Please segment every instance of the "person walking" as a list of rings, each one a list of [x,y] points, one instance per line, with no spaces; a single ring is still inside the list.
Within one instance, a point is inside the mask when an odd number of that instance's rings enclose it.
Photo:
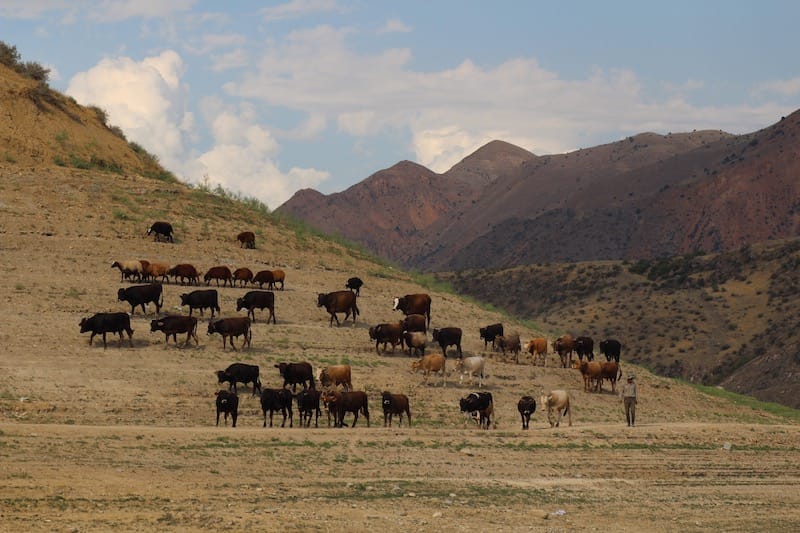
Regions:
[[[620,394],[623,400],[626,419],[628,427],[635,426],[635,416],[638,393],[637,386],[635,382],[635,376],[631,374],[627,377],[627,381],[623,386]]]

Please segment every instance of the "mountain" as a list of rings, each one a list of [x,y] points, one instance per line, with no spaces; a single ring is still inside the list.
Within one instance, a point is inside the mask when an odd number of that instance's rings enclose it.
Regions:
[[[662,135],[647,132],[616,142],[559,155],[537,156],[498,140],[481,148],[441,175],[407,161],[373,175],[343,192],[325,196],[303,190],[276,210],[300,218],[324,231],[340,234],[404,266],[431,271],[507,267],[535,262],[649,258],[697,252],[721,252],[759,241],[796,236],[800,229],[797,174],[800,170],[799,145],[794,141],[800,128],[799,111],[766,128],[746,135],[733,135],[719,131],[700,131]]]

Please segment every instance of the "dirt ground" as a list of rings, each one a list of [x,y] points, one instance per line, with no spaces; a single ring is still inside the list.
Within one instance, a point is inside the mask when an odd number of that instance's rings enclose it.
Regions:
[[[595,531],[795,531],[800,525],[800,424],[708,395],[623,362],[623,372],[636,372],[641,398],[636,428],[626,428],[619,398],[610,392],[586,393],[576,370],[557,368],[552,354],[547,368],[533,366],[526,356],[519,364],[483,348],[477,328],[498,321],[527,337],[541,332],[456,296],[418,287],[406,275],[314,238],[269,225],[245,228],[236,216],[204,216],[180,187],[144,179],[58,169],[47,171],[0,167],[0,259],[7,275],[0,279],[0,481],[0,531],[181,531],[239,529],[306,531]],[[131,311],[127,303],[115,301],[118,288],[128,285],[110,265],[116,259],[137,259],[193,263],[202,271],[218,264],[286,270],[286,290],[276,292],[277,325],[266,324],[258,311],[251,350],[223,350],[220,337],[205,335],[208,314],[200,321],[200,346],[165,347],[163,334],[148,331],[154,308],[133,313],[133,349],[109,336],[107,349],[78,332],[80,318],[102,311]],[[214,392],[220,389],[213,372],[237,361],[260,365],[264,387],[281,387],[277,361],[310,361],[315,369],[342,361],[352,364],[354,387],[370,394],[370,425],[362,417],[355,428],[329,429],[324,413],[318,429],[294,428],[264,427],[259,401],[241,386],[239,427],[214,426]],[[464,328],[464,352],[488,357],[486,389],[494,394],[497,413],[493,429],[481,432],[458,412],[458,399],[478,387],[449,376],[446,387],[410,372],[411,358],[399,352],[377,355],[367,327],[400,318],[391,308],[391,297],[422,290],[433,295],[433,327],[458,326]],[[515,404],[520,396],[554,388],[568,388],[574,400],[573,424],[551,429],[543,412],[536,411],[529,431],[521,430]],[[316,306],[316,293],[338,290],[352,274],[364,278],[358,323],[329,328],[327,314]],[[379,398],[382,390],[406,393],[411,400],[412,426],[384,428]],[[175,244],[155,243],[143,233],[157,215],[179,222]],[[235,299],[251,289],[219,287],[222,316],[236,316]],[[165,312],[181,313],[179,295],[195,288],[164,284]],[[234,235],[244,228],[257,231],[257,250],[241,250]]]

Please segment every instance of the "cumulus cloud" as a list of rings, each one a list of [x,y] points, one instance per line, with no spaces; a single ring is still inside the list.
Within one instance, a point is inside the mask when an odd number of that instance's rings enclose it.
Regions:
[[[800,94],[800,78],[794,78],[786,80],[780,80],[763,83],[757,87],[757,93],[763,94],[764,93],[770,93],[788,97],[795,96]]]
[[[402,21],[398,19],[389,19],[383,27],[378,30],[378,33],[382,34],[397,33],[408,33],[413,31],[413,27],[409,26]]]

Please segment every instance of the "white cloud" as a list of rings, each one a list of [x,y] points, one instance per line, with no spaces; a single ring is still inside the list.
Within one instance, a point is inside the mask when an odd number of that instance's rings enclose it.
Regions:
[[[229,70],[248,66],[250,62],[250,57],[247,51],[243,49],[236,49],[229,52],[221,54],[215,54],[210,57],[211,63],[211,69],[215,72],[223,72]]]
[[[260,12],[266,22],[300,18],[315,14],[336,11],[342,11],[336,0],[293,0],[289,2],[275,6],[264,8]]]
[[[793,78],[786,80],[779,80],[760,84],[757,88],[757,93],[771,93],[789,97],[800,94],[800,78]]]
[[[409,26],[402,21],[398,19],[391,19],[386,22],[386,24],[377,32],[381,34],[398,33],[408,33],[413,31],[413,27]]]
[[[101,22],[116,22],[132,18],[166,18],[180,12],[185,12],[191,9],[197,0],[104,0],[93,5],[88,11],[89,19]]]

